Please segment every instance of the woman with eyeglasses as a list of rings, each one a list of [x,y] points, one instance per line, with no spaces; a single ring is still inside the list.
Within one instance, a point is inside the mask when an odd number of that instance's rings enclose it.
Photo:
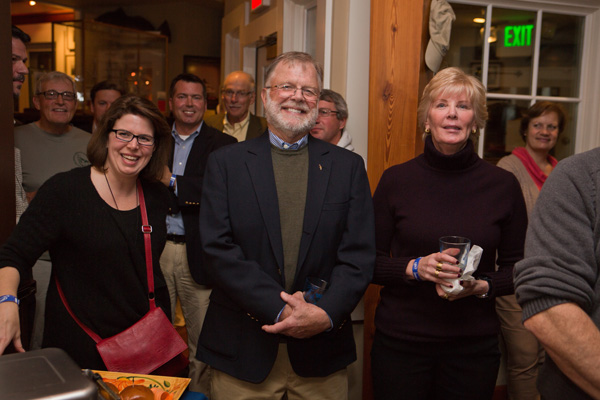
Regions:
[[[77,324],[67,311],[57,291],[57,280],[74,315],[101,337],[107,338],[121,332],[141,319],[149,311],[145,254],[137,181],[141,182],[149,223],[152,227],[151,240],[156,302],[170,316],[169,295],[160,269],[159,258],[165,243],[168,205],[168,189],[158,181],[167,162],[172,140],[169,126],[157,107],[148,100],[129,95],[120,98],[113,103],[89,143],[87,153],[91,165],[55,175],[43,184],[10,237],[0,250],[0,300],[0,334],[0,355],[11,341],[18,351],[23,351],[20,338],[16,292],[20,276],[26,274],[44,251],[49,250],[52,262],[52,273],[46,301],[44,337],[42,347],[57,347],[63,349],[83,368],[106,369],[93,341]]]
[[[525,112],[520,125],[520,133],[525,143],[525,147],[516,147],[511,154],[500,159],[498,166],[513,173],[519,181],[529,216],[536,202],[543,184],[558,162],[550,153],[557,143],[558,136],[564,131],[566,117],[562,107],[556,103],[543,101],[534,104]],[[544,351],[534,335],[522,325],[522,310],[513,295],[496,298],[496,310],[501,323],[501,329],[506,357],[506,370],[508,391],[511,399],[540,399],[536,386],[538,367],[544,362]]]

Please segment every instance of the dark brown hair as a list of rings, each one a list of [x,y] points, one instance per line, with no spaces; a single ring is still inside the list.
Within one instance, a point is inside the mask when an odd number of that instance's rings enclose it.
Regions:
[[[190,83],[199,83],[202,87],[202,92],[205,102],[207,98],[206,95],[206,86],[203,80],[196,75],[189,73],[181,73],[174,78],[171,82],[169,90],[169,98],[173,98],[174,93],[177,82],[182,81]]]
[[[566,121],[566,114],[563,108],[560,104],[548,101],[542,101],[534,104],[525,112],[521,120],[520,130],[520,134],[523,140],[526,141],[525,136],[528,130],[529,124],[531,120],[540,116],[546,113],[556,113],[559,121],[558,126],[558,134],[560,135],[564,129]]]
[[[90,97],[93,104],[95,98],[98,91],[105,90],[113,90],[119,92],[121,96],[125,94],[124,90],[120,87],[117,83],[106,80],[105,80],[95,84],[92,88],[90,92]]]
[[[115,100],[107,111],[97,129],[92,135],[87,148],[87,155],[91,165],[103,171],[107,156],[107,149],[108,137],[112,132],[115,122],[124,116],[130,114],[139,116],[148,120],[153,127],[155,141],[154,146],[154,151],[149,162],[140,173],[141,177],[151,180],[158,180],[162,175],[164,168],[167,164],[170,153],[172,150],[172,141],[171,130],[165,118],[156,105],[149,100],[133,95],[125,95]]]

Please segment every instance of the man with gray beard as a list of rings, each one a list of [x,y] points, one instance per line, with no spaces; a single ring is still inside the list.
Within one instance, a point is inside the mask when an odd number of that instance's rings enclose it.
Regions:
[[[191,270],[199,278],[205,274],[213,281],[213,291],[198,346],[197,358],[213,367],[212,399],[274,399],[287,395],[289,399],[348,399],[346,366],[356,359],[350,314],[362,296],[371,279],[375,260],[374,221],[370,191],[362,157],[330,144],[313,138],[308,134],[317,117],[319,95],[322,88],[322,69],[307,53],[291,52],[278,56],[265,70],[265,86],[261,93],[269,128],[262,136],[217,150],[210,155],[204,179],[200,213],[200,234],[205,263],[203,270]],[[315,299],[304,300],[307,278],[318,278],[327,282],[325,292]]]

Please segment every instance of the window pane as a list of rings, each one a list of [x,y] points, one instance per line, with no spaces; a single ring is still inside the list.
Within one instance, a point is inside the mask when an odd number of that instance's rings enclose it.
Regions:
[[[305,35],[305,52],[309,53],[315,59],[317,55],[316,53],[317,33],[316,35],[317,27],[317,6],[306,9]]]
[[[522,113],[529,107],[530,101],[502,100],[488,100],[488,119],[484,135],[484,159],[495,164],[501,158],[506,155],[510,154],[515,147],[524,146],[524,142],[521,137],[519,131],[520,122]]]
[[[579,77],[582,46],[584,17],[544,13],[542,17],[542,28],[540,48],[538,82],[537,95],[548,96],[577,97],[579,93]]]
[[[469,73],[477,75],[481,80],[481,66],[483,50],[483,35],[482,30],[484,26],[486,8],[481,6],[476,6],[460,4],[452,4],[453,11],[455,12],[456,18],[452,26],[452,30],[450,39],[449,50],[442,63],[441,69],[451,66],[460,68]],[[483,19],[483,22],[474,22],[474,18]]]
[[[510,154],[515,147],[524,147],[525,143],[520,134],[520,126],[523,113],[527,110],[530,105],[530,101],[500,100],[488,100],[488,110],[489,116],[484,135],[484,159],[495,164],[501,158],[506,155]],[[573,154],[574,152],[574,140],[576,129],[576,121],[577,105],[573,103],[561,103],[566,113],[566,122],[564,131],[560,134],[556,146],[550,153],[560,160]]]
[[[577,121],[578,103],[562,103],[564,109],[566,114],[566,122],[564,130],[559,136],[557,143],[552,154],[559,160],[563,159],[575,153],[575,135],[577,128]]]
[[[496,8],[493,8],[490,38],[490,50],[488,80],[488,92],[495,93],[522,94],[531,95],[532,70],[535,41],[535,29],[536,13],[531,11]]]

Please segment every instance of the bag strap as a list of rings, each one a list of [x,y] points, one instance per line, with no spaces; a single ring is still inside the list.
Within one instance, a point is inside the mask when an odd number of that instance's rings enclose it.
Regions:
[[[142,219],[142,231],[144,235],[145,252],[148,287],[148,295],[150,306],[150,310],[156,309],[154,288],[153,269],[153,262],[151,246],[151,239],[152,227],[150,224],[149,226],[144,195],[140,180],[138,178],[137,184],[141,215]]]
[[[142,217],[142,226],[141,228],[144,235],[145,252],[148,287],[148,295],[150,311],[156,308],[154,289],[153,268],[151,245],[151,240],[152,226],[149,225],[142,186],[140,181],[138,178],[137,185],[138,193],[141,217]],[[56,275],[54,275],[55,283],[60,297],[67,311],[74,320],[97,344],[103,339],[78,319],[73,312],[68,303]]]
[[[79,326],[97,343],[98,343],[103,339],[93,331],[79,320],[75,315],[71,309],[65,297],[57,277],[55,274],[54,278],[57,289],[60,297],[66,309],[70,315]]]

